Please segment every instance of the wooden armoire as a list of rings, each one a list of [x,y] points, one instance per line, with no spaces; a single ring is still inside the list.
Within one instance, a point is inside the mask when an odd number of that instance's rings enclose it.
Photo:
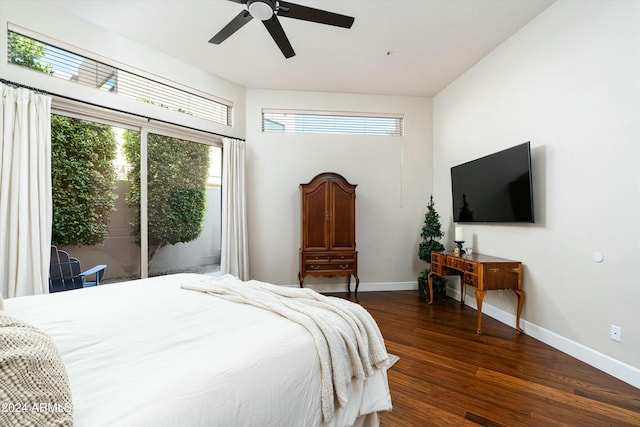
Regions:
[[[301,196],[302,231],[302,245],[300,249],[300,271],[298,277],[302,288],[305,276],[323,276],[327,277],[342,276],[347,276],[347,291],[351,293],[350,284],[352,275],[356,279],[355,293],[356,301],[359,282],[357,270],[357,256],[355,234],[355,193],[356,185],[350,183],[343,177],[337,173],[325,172],[317,175],[309,183],[300,184]]]

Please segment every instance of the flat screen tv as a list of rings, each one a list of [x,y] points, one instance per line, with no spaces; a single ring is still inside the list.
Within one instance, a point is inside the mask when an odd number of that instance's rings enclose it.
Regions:
[[[453,204],[453,214],[454,222],[469,223],[511,223],[515,222],[528,223],[533,223],[534,219],[530,143],[527,142],[451,168],[451,173]]]

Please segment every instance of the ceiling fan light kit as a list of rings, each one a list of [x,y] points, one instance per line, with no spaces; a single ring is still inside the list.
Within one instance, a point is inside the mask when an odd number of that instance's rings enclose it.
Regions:
[[[220,44],[254,18],[261,21],[285,57],[289,58],[296,55],[279,21],[278,16],[345,28],[351,28],[355,18],[344,15],[313,8],[283,1],[271,0],[228,0],[237,3],[244,4],[247,8],[242,11],[214,36],[208,42],[215,44]]]
[[[249,0],[247,3],[247,8],[251,16],[262,21],[265,21],[271,18],[274,14],[275,6],[272,1],[264,0],[255,0],[253,1]]]

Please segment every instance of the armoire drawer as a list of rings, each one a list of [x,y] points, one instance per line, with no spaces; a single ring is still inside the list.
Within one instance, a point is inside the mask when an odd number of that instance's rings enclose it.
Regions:
[[[303,254],[303,261],[306,263],[317,262],[315,263],[322,262],[329,262],[330,260],[330,255],[327,253],[319,253],[317,254]]]
[[[330,256],[330,261],[332,262],[347,263],[351,263],[355,262],[356,254],[355,252],[349,252],[344,254],[338,253],[332,253]]]
[[[336,273],[354,271],[354,263],[306,263],[304,267],[307,273],[319,272],[328,273]]]

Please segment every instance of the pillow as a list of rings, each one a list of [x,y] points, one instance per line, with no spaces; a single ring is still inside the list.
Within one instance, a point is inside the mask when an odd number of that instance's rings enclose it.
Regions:
[[[0,426],[9,426],[71,427],[73,423],[72,401],[69,383],[65,368],[60,356],[50,337],[35,327],[0,312]]]

